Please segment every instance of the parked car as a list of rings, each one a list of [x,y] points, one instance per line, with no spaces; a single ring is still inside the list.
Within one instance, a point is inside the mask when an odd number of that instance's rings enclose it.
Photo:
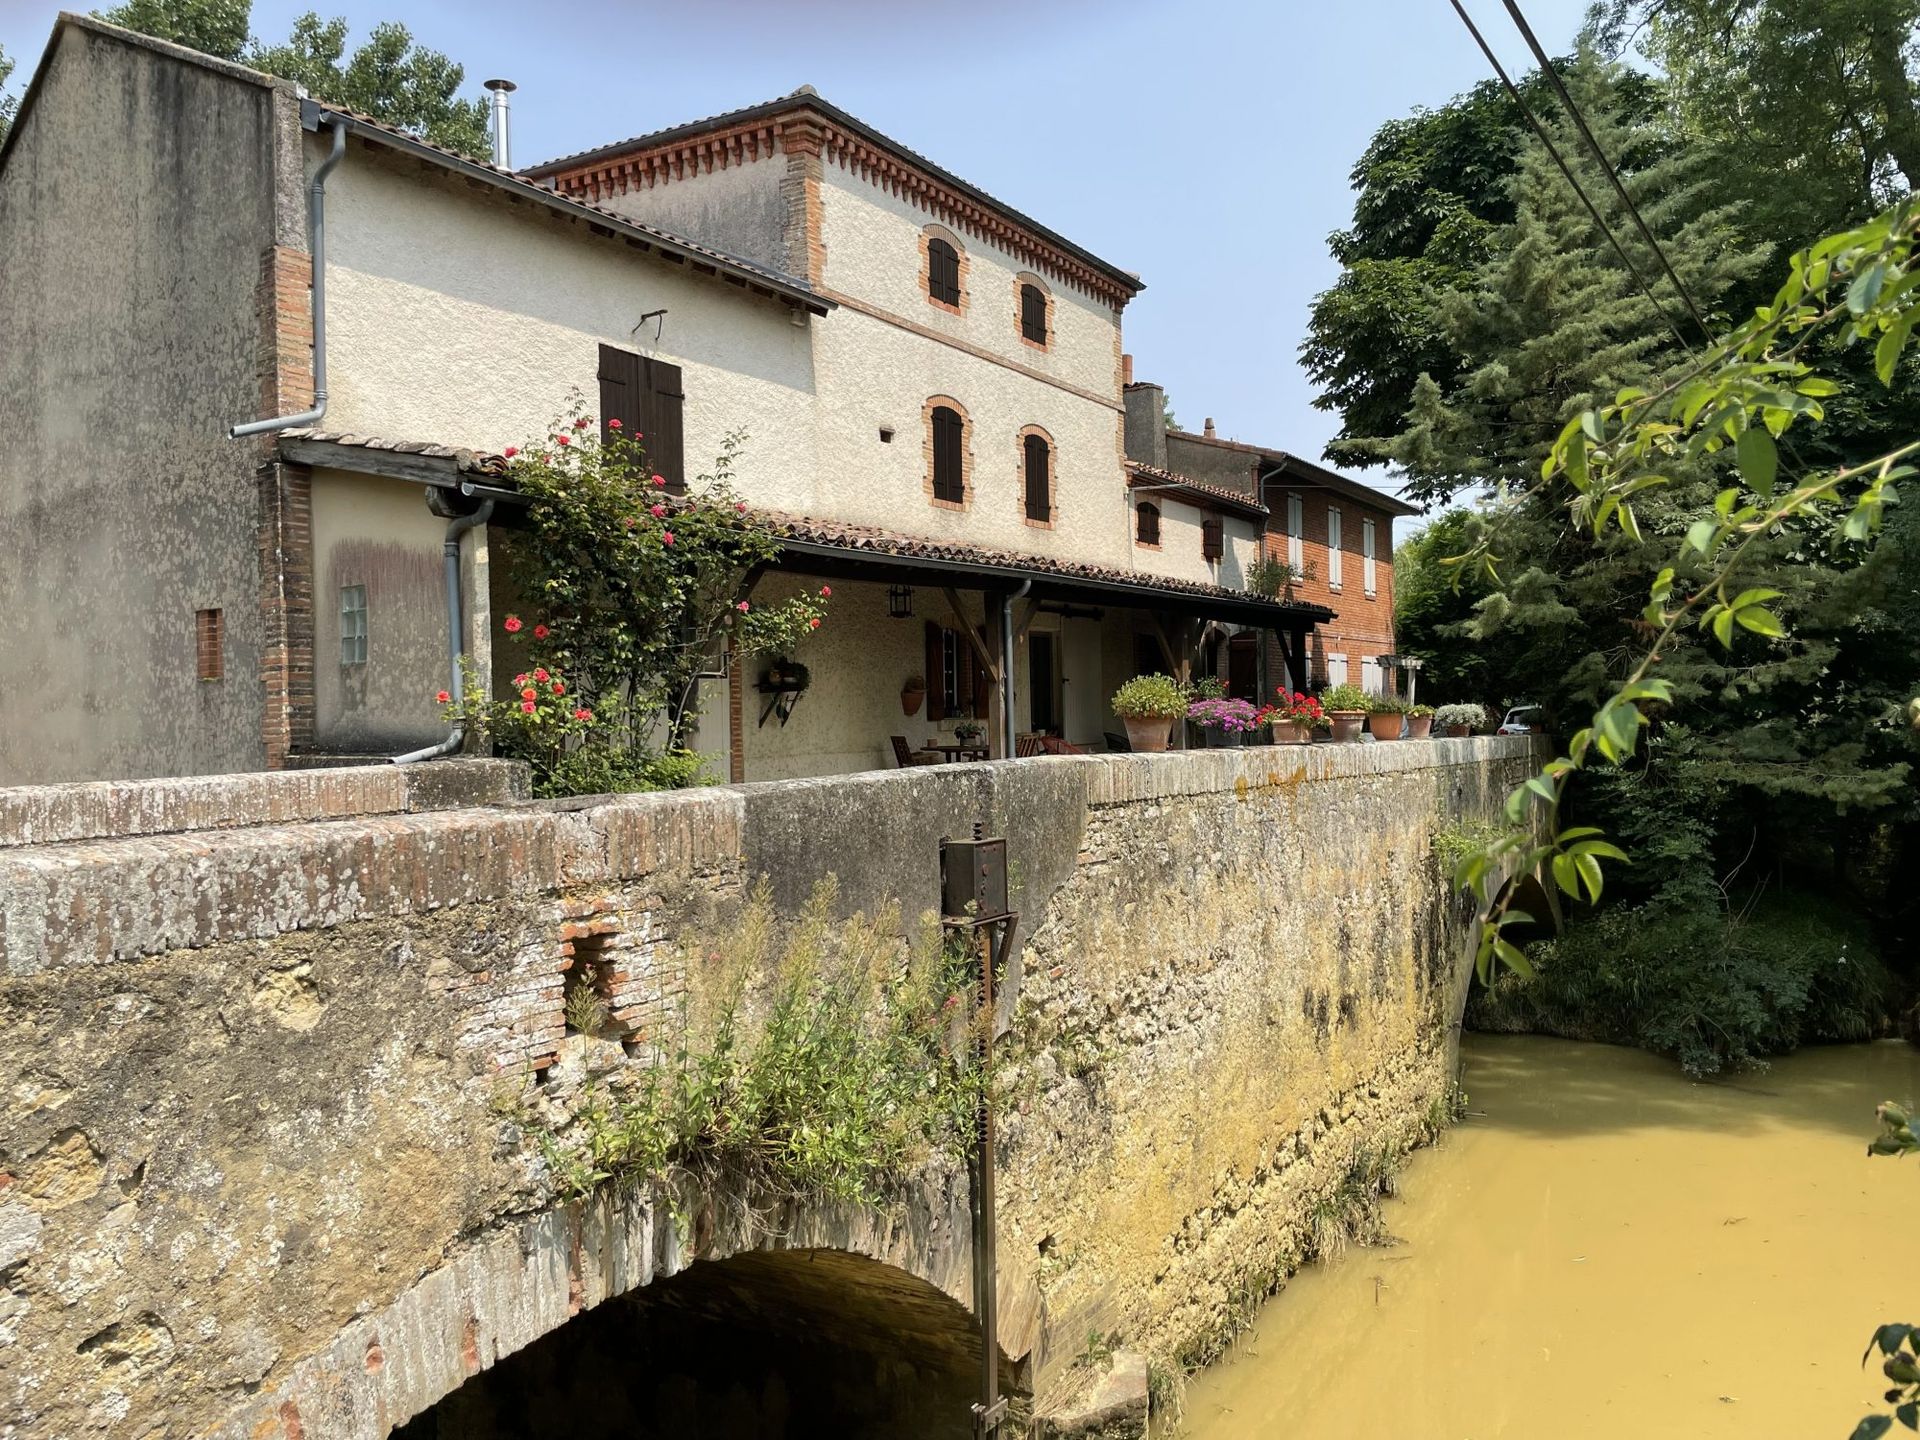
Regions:
[[[1535,703],[1512,706],[1495,732],[1500,735],[1522,735],[1540,732],[1544,724],[1543,708]]]

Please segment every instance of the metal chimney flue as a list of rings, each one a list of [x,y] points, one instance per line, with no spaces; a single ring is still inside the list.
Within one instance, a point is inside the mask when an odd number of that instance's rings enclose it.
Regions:
[[[512,81],[496,78],[483,81],[484,86],[492,95],[492,159],[494,164],[503,169],[511,169],[509,119],[509,94],[517,88]]]

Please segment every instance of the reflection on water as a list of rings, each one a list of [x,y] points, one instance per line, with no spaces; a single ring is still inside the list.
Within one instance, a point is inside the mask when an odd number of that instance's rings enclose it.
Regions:
[[[1467,1037],[1465,1082],[1474,1116],[1408,1165],[1386,1223],[1405,1243],[1310,1268],[1269,1304],[1240,1350],[1191,1384],[1181,1440],[1379,1436],[1482,1440],[1500,1436],[1611,1437],[1783,1436],[1844,1440],[1886,1383],[1859,1363],[1868,1335],[1881,1321],[1920,1318],[1920,1293],[1901,1241],[1920,1202],[1920,1166],[1865,1156],[1880,1099],[1920,1099],[1920,1051],[1896,1042],[1808,1051],[1727,1083],[1692,1084],[1673,1065],[1634,1051],[1530,1037]]]

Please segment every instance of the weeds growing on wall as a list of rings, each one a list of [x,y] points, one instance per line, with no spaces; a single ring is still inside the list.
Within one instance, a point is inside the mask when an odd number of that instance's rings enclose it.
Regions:
[[[542,1149],[562,1190],[580,1196],[601,1185],[690,1175],[764,1197],[822,1197],[876,1204],[919,1162],[935,1150],[960,1150],[970,1132],[981,1074],[968,1021],[976,1007],[971,958],[948,944],[931,916],[904,945],[897,913],[835,921],[835,885],[820,886],[795,926],[782,932],[765,885],[754,892],[735,927],[684,955],[688,994],[707,998],[684,1005],[678,1037],[657,1061],[629,1079],[584,1093],[569,1127],[542,1135]]]

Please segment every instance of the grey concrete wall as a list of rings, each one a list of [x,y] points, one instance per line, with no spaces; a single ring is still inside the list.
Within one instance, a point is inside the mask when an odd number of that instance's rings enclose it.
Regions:
[[[1167,454],[1166,467],[1189,478],[1252,494],[1255,489],[1254,478],[1256,457],[1248,452],[1210,445],[1173,433],[1166,437]]]
[[[1142,382],[1127,386],[1125,390],[1124,449],[1128,459],[1164,468],[1168,465],[1165,421],[1165,390],[1159,385]]]
[[[254,447],[225,439],[226,426],[259,413],[257,290],[262,254],[276,242],[301,245],[297,169],[290,197],[275,165],[294,119],[294,98],[235,69],[185,64],[87,22],[67,22],[0,166],[0,616],[0,784],[242,770],[263,764]],[[196,679],[195,612],[223,610],[225,679]]]

